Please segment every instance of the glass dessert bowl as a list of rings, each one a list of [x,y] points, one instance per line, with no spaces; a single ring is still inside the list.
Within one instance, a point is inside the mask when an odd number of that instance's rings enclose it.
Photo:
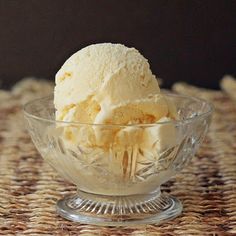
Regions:
[[[150,124],[115,125],[111,124],[83,124],[75,122],[55,121],[55,110],[52,96],[31,101],[24,106],[24,114],[28,130],[36,147],[44,159],[63,177],[77,186],[77,193],[66,197],[57,203],[57,212],[64,218],[78,222],[100,225],[122,226],[129,225],[160,223],[178,216],[182,210],[182,203],[174,197],[160,191],[160,186],[181,170],[195,154],[207,131],[213,107],[206,101],[196,98],[171,94],[164,95],[173,102],[176,107],[178,115],[178,120],[166,121]]]

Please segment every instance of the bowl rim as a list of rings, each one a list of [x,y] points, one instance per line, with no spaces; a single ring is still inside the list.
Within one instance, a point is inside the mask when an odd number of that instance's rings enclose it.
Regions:
[[[27,107],[31,105],[36,102],[38,102],[41,100],[49,99],[53,99],[53,94],[35,99],[28,101],[25,105],[24,103],[23,108],[24,116],[27,117],[32,118],[37,120],[40,121],[59,124],[70,125],[79,125],[96,126],[117,127],[151,127],[157,125],[169,124],[178,125],[176,126],[194,122],[194,121],[205,117],[212,114],[214,110],[214,107],[212,103],[204,99],[191,96],[168,92],[163,92],[161,93],[165,95],[163,96],[179,97],[185,99],[193,100],[193,101],[207,105],[208,108],[207,111],[201,113],[195,116],[187,118],[183,120],[176,120],[162,121],[153,123],[137,124],[112,124],[90,123],[84,123],[73,121],[74,122],[68,121],[64,121],[51,119],[38,116],[33,114],[28,111],[27,112]]]

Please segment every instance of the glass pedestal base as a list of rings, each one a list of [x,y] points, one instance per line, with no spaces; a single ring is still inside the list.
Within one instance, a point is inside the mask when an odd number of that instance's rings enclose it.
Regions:
[[[143,195],[117,196],[110,196],[98,195],[79,191],[74,195],[68,196],[58,201],[57,206],[57,213],[64,218],[77,222],[88,224],[108,226],[132,226],[144,224],[159,224],[163,222],[174,218],[182,213],[182,205],[180,201],[174,197],[170,196],[165,193],[161,193],[160,190],[151,194]]]

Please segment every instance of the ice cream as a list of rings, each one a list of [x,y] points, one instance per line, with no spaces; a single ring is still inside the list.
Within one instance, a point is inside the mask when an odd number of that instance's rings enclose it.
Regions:
[[[163,117],[175,118],[175,109],[170,106],[164,96],[160,94],[160,89],[157,81],[150,69],[148,62],[136,49],[126,47],[120,44],[102,43],[104,44],[97,44],[86,47],[72,55],[63,65],[56,75],[56,84],[54,96],[54,101],[56,109],[56,119],[59,120],[95,124],[119,124],[123,125],[139,123],[139,124],[148,123],[154,123]],[[96,137],[99,137],[98,131]]]
[[[136,49],[127,47],[120,44],[104,43],[102,44],[96,44],[86,47],[72,55],[64,64],[56,75],[56,83],[54,97],[54,102],[56,110],[56,120],[76,123],[67,127],[63,128],[62,136],[65,144],[71,150],[79,146],[85,150],[91,149],[103,152],[104,159],[110,155],[109,151],[112,145],[113,150],[120,150],[112,165],[113,172],[119,175],[128,175],[129,177],[135,175],[135,171],[139,170],[145,156],[143,155],[129,162],[126,148],[135,146],[136,150],[154,150],[160,153],[167,148],[172,147],[176,144],[176,137],[174,125],[170,123],[159,125],[152,125],[158,122],[166,122],[176,118],[176,111],[173,105],[161,92],[156,78],[152,73],[148,62]],[[88,124],[102,124],[93,126]],[[142,124],[148,125],[143,128]]]

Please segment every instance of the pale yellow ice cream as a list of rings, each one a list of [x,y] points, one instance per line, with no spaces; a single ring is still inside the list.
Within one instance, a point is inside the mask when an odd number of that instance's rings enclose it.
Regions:
[[[174,106],[160,91],[156,78],[152,73],[148,61],[135,49],[119,44],[104,43],[102,44],[97,44],[86,47],[72,55],[64,64],[56,75],[56,83],[54,96],[54,100],[56,111],[56,120],[72,122],[78,122],[70,125],[63,124],[59,127],[64,144],[72,155],[81,150],[85,153],[94,153],[91,158],[96,158],[97,153],[102,153],[102,157],[104,164],[117,177],[133,178],[145,165],[146,157],[146,153],[155,153],[157,156],[164,151],[175,146],[177,138],[174,125],[171,122],[160,125],[154,123],[161,122],[167,122],[176,118],[176,111]],[[91,124],[104,124],[108,126],[100,125],[88,125]],[[139,126],[144,123],[146,126]],[[154,171],[150,168],[150,172]]]
[[[56,83],[54,97],[54,101],[56,109],[56,119],[58,120],[97,124],[118,124],[125,125],[130,124],[155,123],[163,117],[175,118],[175,111],[173,107],[169,106],[168,102],[164,96],[160,94],[160,89],[157,81],[150,69],[148,61],[135,49],[126,47],[120,44],[102,43],[104,44],[97,44],[86,47],[72,55],[63,65],[56,75]],[[105,134],[98,127],[94,132],[95,137],[91,138],[90,145],[95,145],[102,146],[121,137],[126,138],[120,132],[116,138],[117,132]],[[69,131],[67,136],[77,141],[81,139],[78,131]]]

